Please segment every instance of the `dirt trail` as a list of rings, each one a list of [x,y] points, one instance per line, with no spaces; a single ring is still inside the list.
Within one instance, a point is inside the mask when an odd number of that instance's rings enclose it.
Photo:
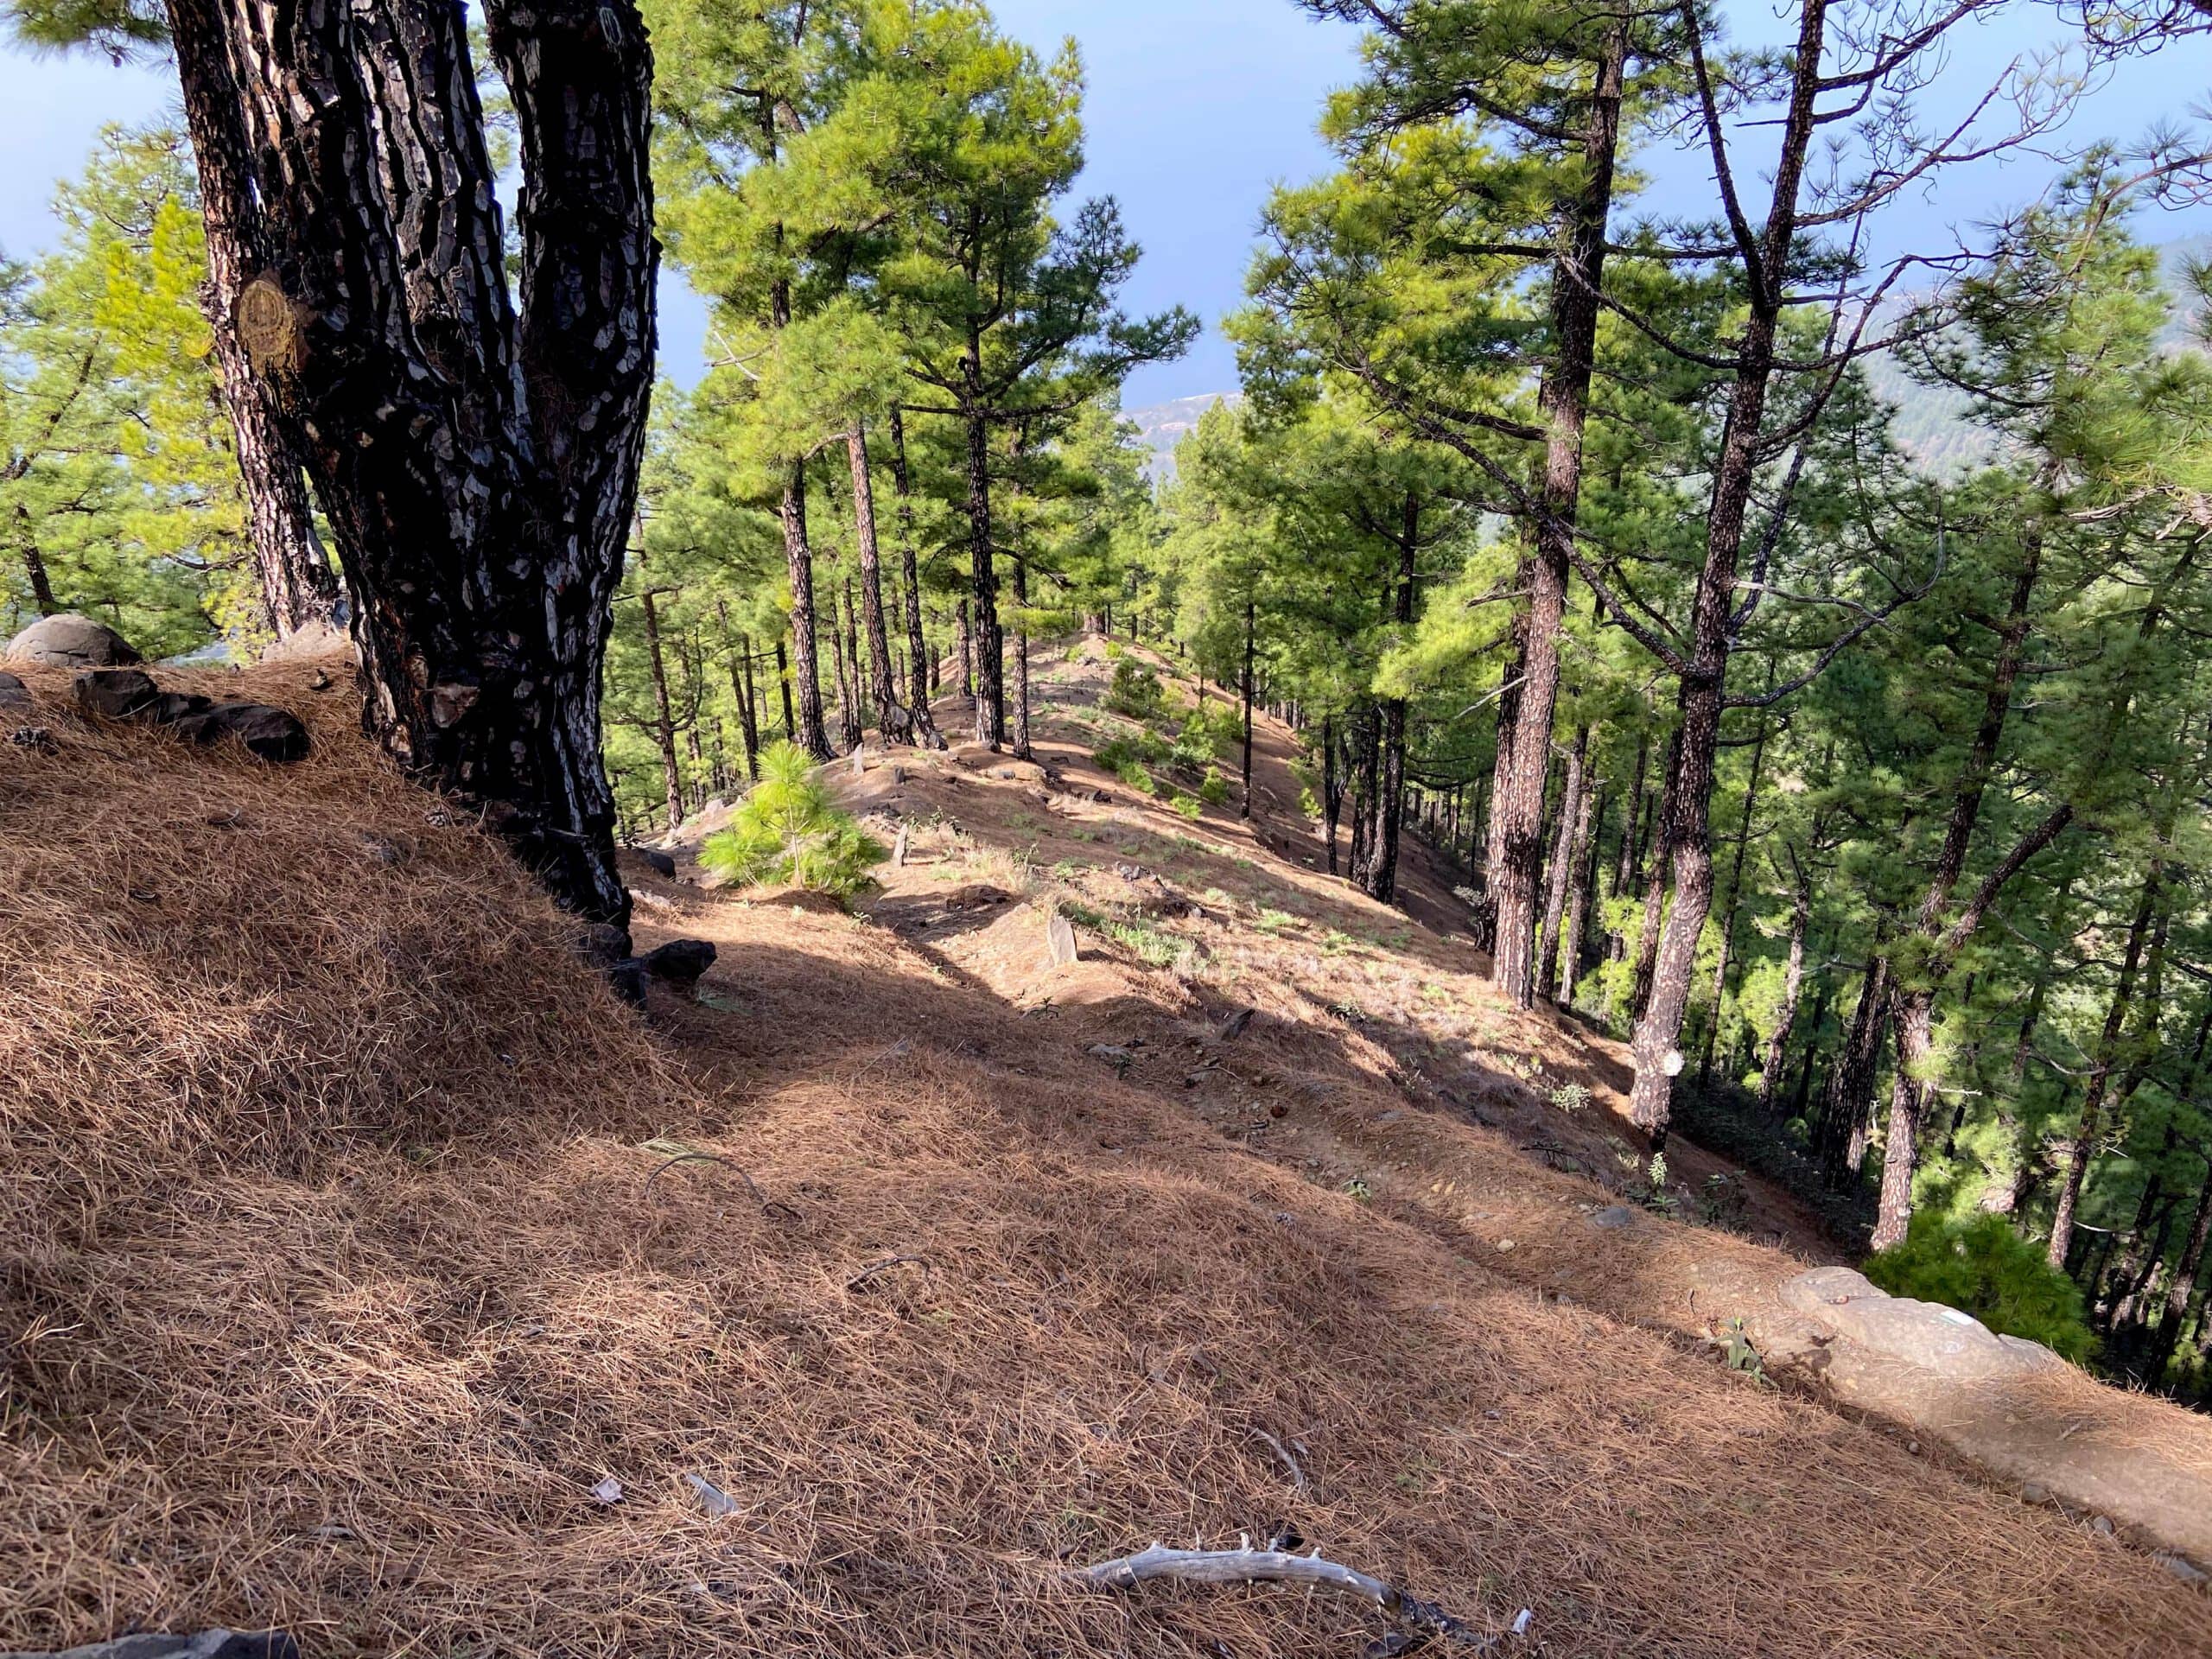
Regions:
[[[1611,1191],[1515,1148],[1548,1114],[1560,1153],[1600,1172],[1614,1155],[1602,1108],[1557,1112],[1551,1079],[1599,1072],[1604,1049],[1485,1011],[1472,952],[1267,854],[1217,815],[1192,825],[1084,770],[1072,754],[1092,671],[1065,664],[1063,788],[1027,770],[896,759],[839,786],[909,816],[915,855],[864,917],[635,874],[643,938],[699,934],[722,949],[698,996],[629,1016],[573,957],[569,927],[486,840],[391,778],[303,670],[243,676],[253,694],[305,709],[318,758],[289,775],[71,719],[61,676],[28,675],[55,747],[0,752],[0,1650],[60,1647],[137,1626],[281,1626],[316,1655],[1107,1654],[1241,1659],[1357,1652],[1382,1626],[1361,1607],[1283,1591],[1085,1593],[1063,1571],[1158,1539],[1224,1544],[1282,1528],[1491,1630],[1532,1609],[1530,1639],[1493,1649],[1572,1656],[2199,1655],[2212,1649],[2212,1604],[2139,1552],[1936,1456],[1718,1365],[1694,1333],[1791,1256],[1668,1222],[1599,1229]],[[1072,967],[1044,965],[1040,899],[1058,890],[1098,915]]]

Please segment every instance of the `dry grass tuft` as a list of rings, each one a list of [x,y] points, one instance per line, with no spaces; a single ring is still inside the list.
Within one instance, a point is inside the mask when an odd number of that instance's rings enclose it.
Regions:
[[[683,894],[683,920],[724,945],[705,1003],[660,1009],[649,1035],[569,956],[569,928],[470,830],[441,824],[353,739],[343,693],[312,694],[303,670],[257,672],[251,690],[313,716],[317,758],[286,773],[187,755],[158,734],[76,728],[60,714],[60,677],[36,677],[60,753],[0,752],[0,1647],[65,1646],[138,1624],[282,1625],[322,1654],[1303,1655],[1351,1651],[1376,1629],[1355,1607],[1284,1591],[1081,1594],[1058,1571],[1148,1541],[1228,1543],[1287,1521],[1331,1554],[1497,1626],[1529,1604],[1546,1652],[1581,1655],[2191,1654],[2212,1643],[2208,1607],[2147,1561],[1815,1408],[1757,1389],[1660,1336],[1530,1294],[1411,1225],[1229,1147],[1173,1096],[1112,1081],[1058,1020],[1027,1018],[948,963],[855,919]],[[710,1519],[687,1475],[728,1494],[736,1513]],[[1263,1436],[1294,1449],[1312,1488],[1300,1491]]]

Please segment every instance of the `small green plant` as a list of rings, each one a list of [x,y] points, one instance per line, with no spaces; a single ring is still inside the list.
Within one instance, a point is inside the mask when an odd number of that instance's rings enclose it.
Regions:
[[[1739,1315],[1726,1320],[1719,1336],[1709,1339],[1720,1350],[1723,1361],[1730,1370],[1749,1376],[1756,1383],[1764,1387],[1775,1386],[1764,1369],[1763,1357],[1750,1339],[1744,1321]]]
[[[805,751],[785,741],[771,747],[760,758],[761,777],[738,807],[728,829],[709,838],[700,851],[700,863],[710,872],[737,886],[787,885],[847,899],[872,884],[871,869],[888,857],[887,850],[835,806]]]
[[[1136,720],[1149,721],[1161,715],[1165,701],[1164,690],[1156,672],[1139,660],[1125,657],[1116,662],[1105,701],[1109,709]]]
[[[1568,1082],[1553,1089],[1549,1096],[1551,1103],[1556,1108],[1571,1115],[1586,1109],[1592,1100],[1591,1091],[1585,1085]]]
[[[1219,806],[1225,804],[1229,799],[1230,791],[1228,781],[1217,767],[1209,767],[1199,788],[1199,798],[1208,805]]]
[[[1943,1304],[1974,1316],[1993,1331],[2039,1342],[2069,1360],[2081,1361],[2092,1352],[2095,1341],[2086,1323],[2081,1290],[2068,1275],[2049,1265],[2042,1250],[2018,1235],[2001,1215],[1979,1215],[1963,1223],[1951,1223],[1930,1211],[1913,1216],[1904,1242],[1868,1259],[1863,1270],[1874,1284],[1891,1294]]]
[[[1203,804],[1197,798],[1178,791],[1171,796],[1167,803],[1170,809],[1186,819],[1196,820],[1203,814]]]
[[[1365,1204],[1371,1200],[1372,1194],[1368,1184],[1363,1178],[1353,1177],[1344,1182],[1342,1191],[1357,1203]]]
[[[1662,1215],[1673,1215],[1679,1206],[1679,1201],[1669,1190],[1668,1166],[1663,1153],[1656,1153],[1652,1155],[1646,1169],[1643,1190],[1637,1195],[1645,1207]]]

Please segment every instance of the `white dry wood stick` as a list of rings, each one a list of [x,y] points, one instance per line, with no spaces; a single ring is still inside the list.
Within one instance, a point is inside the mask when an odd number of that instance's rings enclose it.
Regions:
[[[1218,1585],[1274,1581],[1324,1589],[1366,1601],[1393,1619],[1412,1628],[1459,1642],[1490,1646],[1498,1638],[1479,1631],[1433,1604],[1411,1596],[1376,1578],[1313,1554],[1300,1555],[1276,1549],[1253,1549],[1247,1537],[1236,1550],[1174,1549],[1155,1541],[1141,1551],[1075,1570],[1071,1577],[1095,1587],[1128,1590],[1156,1579]],[[1532,1615],[1524,1609],[1513,1623],[1512,1634],[1524,1633]]]

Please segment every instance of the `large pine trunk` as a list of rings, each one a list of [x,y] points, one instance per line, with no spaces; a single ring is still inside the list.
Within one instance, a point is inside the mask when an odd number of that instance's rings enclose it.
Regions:
[[[242,289],[232,320],[251,365],[298,430],[352,589],[369,729],[404,766],[496,829],[563,904],[595,920],[626,923],[629,905],[613,863],[614,807],[601,757],[600,671],[634,499],[652,380],[657,262],[648,163],[650,48],[631,0],[493,4],[487,36],[511,98],[520,139],[517,306],[461,10],[423,0],[360,0],[348,7],[276,9],[225,0],[217,14],[245,116],[270,265]]]
[[[1559,646],[1582,469],[1583,437],[1600,307],[1599,301],[1618,140],[1628,34],[1624,20],[1609,28],[1598,60],[1583,134],[1583,177],[1551,275],[1552,353],[1537,394],[1547,438],[1533,556],[1523,566],[1529,607],[1517,620],[1520,649],[1501,701],[1488,859],[1490,891],[1497,916],[1492,976],[1495,985],[1514,1007],[1529,1007],[1539,980],[1551,977],[1535,958],[1539,879],[1543,854],[1541,830],[1560,670]]]
[[[223,24],[214,0],[168,0],[167,10],[205,220],[207,278],[201,296],[244,487],[249,538],[268,622],[280,641],[311,629],[335,627],[340,613],[339,581],[315,531],[308,487],[293,435],[285,426],[270,390],[254,372],[233,321],[239,296],[267,262],[238,87],[224,44]]]

